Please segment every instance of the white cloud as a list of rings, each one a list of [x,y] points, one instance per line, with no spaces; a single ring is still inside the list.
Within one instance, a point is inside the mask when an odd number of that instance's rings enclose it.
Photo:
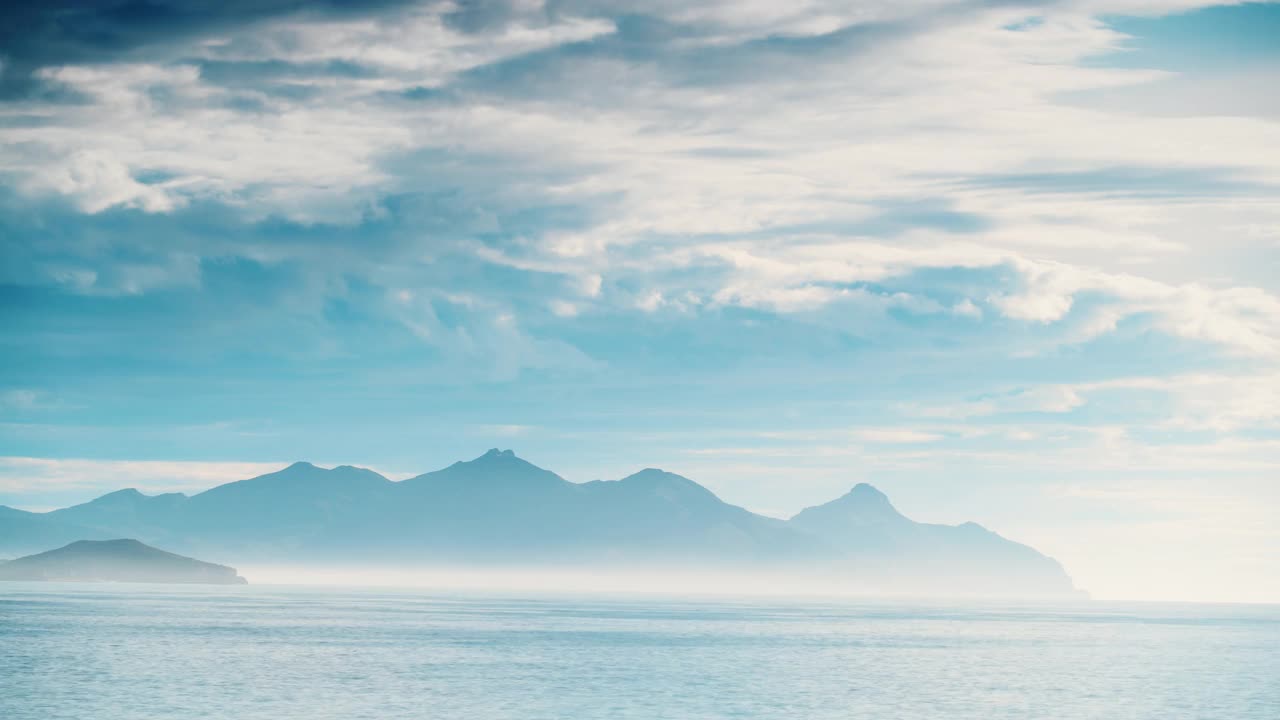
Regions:
[[[1210,288],[1198,283],[1175,285],[1126,273],[1111,273],[1088,267],[1014,259],[1013,264],[1018,270],[1025,289],[1015,294],[993,296],[988,300],[1007,317],[1049,323],[1061,320],[1071,311],[1075,298],[1082,293],[1095,293],[1111,304],[1099,310],[1072,334],[1064,337],[1065,342],[1086,340],[1113,330],[1124,317],[1151,315],[1156,328],[1172,335],[1219,345],[1237,353],[1273,357],[1280,356],[1280,297],[1259,287]]]
[[[1096,17],[1129,4],[976,11],[948,3],[847,5],[815,2],[785,9],[713,3],[654,5],[647,11],[700,26],[703,39],[673,45],[671,63],[623,60],[602,52],[544,66],[532,87],[481,86],[437,103],[406,103],[377,94],[446,86],[463,71],[572,42],[609,37],[616,29],[587,8],[548,15],[539,3],[523,6],[501,28],[474,36],[456,31],[444,20],[450,6],[424,6],[379,19],[280,20],[233,38],[208,38],[194,53],[213,60],[358,63],[368,74],[301,76],[311,95],[275,94],[269,84],[241,89],[216,84],[188,62],[52,68],[45,76],[91,96],[92,106],[42,106],[48,123],[5,128],[0,144],[19,149],[4,166],[31,188],[73,196],[90,213],[119,205],[164,213],[198,198],[222,198],[254,214],[349,222],[368,212],[378,193],[415,185],[413,171],[389,168],[385,159],[418,149],[456,151],[499,160],[490,183],[503,185],[501,163],[528,163],[556,175],[555,182],[511,189],[512,201],[590,206],[601,197],[612,198],[608,213],[590,228],[531,237],[514,255],[479,249],[516,267],[566,274],[583,297],[600,297],[605,272],[671,298],[797,313],[850,299],[849,283],[888,282],[925,268],[1014,267],[1013,284],[998,282],[974,295],[1011,320],[1052,325],[1072,315],[1083,292],[1111,296],[1114,304],[1062,338],[1079,343],[1114,331],[1123,319],[1148,313],[1160,331],[1258,356],[1280,352],[1275,290],[1238,284],[1199,285],[1176,277],[1217,248],[1205,210],[1239,202],[1237,194],[1182,202],[1176,192],[1197,193],[1194,178],[1164,194],[1143,195],[1144,167],[1194,173],[1207,165],[1255,183],[1280,182],[1279,129],[1254,117],[1149,117],[1059,101],[1065,91],[1142,85],[1162,73],[1081,64],[1126,41]],[[803,75],[733,74],[704,87],[687,81],[700,52],[777,34],[803,37],[881,21],[905,21],[898,32],[869,31],[874,53],[857,46],[775,60],[805,64]],[[942,196],[957,210],[993,219],[989,230],[964,235],[915,228],[890,240],[856,229],[874,221],[885,203]],[[1254,200],[1249,235],[1280,225],[1280,208]],[[654,274],[677,267],[703,271],[697,280],[655,282]],[[252,93],[262,108],[240,112],[227,102]],[[966,299],[952,313],[973,318],[979,306]],[[1169,236],[1199,224],[1205,240]],[[622,303],[654,310],[653,294]],[[1137,175],[1105,179],[1114,168],[1136,168]],[[141,182],[142,173],[161,173],[163,181]]]
[[[1074,391],[1088,395],[1122,391],[1152,392],[1170,398],[1173,409],[1160,423],[1168,427],[1225,432],[1240,430],[1260,430],[1280,428],[1280,373],[1268,372],[1259,374],[1178,374],[1162,377],[1120,378],[1075,386]]]
[[[578,289],[581,294],[587,297],[597,297],[600,295],[603,283],[603,278],[598,274],[590,273],[578,278]]]
[[[439,85],[460,72],[538,50],[581,41],[614,32],[615,24],[609,20],[569,17],[551,18],[537,2],[495,31],[476,35],[450,28],[445,13],[458,7],[451,3],[429,3],[378,19],[341,19],[301,22],[293,16],[258,27],[248,34],[210,39],[201,45],[202,53],[211,58],[230,61],[265,61],[282,60],[298,63],[345,62],[379,69],[378,78],[364,81],[386,88]]]
[[[84,210],[92,214],[114,206],[137,207],[149,212],[166,212],[173,209],[178,202],[161,188],[142,184],[134,180],[127,166],[107,151],[81,150],[70,154],[64,163],[51,166],[46,171],[37,173],[28,180],[28,187],[47,188],[62,194],[76,197]]]
[[[475,433],[486,436],[509,437],[519,437],[526,436],[534,432],[538,429],[536,426],[517,424],[485,424],[475,426]]]
[[[966,298],[951,306],[949,310],[953,315],[975,319],[981,319],[983,315],[982,309],[974,303],[968,298]]]
[[[0,491],[14,495],[50,493],[67,490],[100,490],[104,493],[131,486],[147,493],[174,492],[198,492],[220,484],[276,471],[289,464],[284,462],[275,463],[124,460],[65,459],[7,456],[0,458]]]
[[[1096,399],[1115,398],[1113,402],[1123,402],[1134,393],[1152,393],[1168,402],[1168,409],[1162,406],[1156,419],[1129,414],[1129,422],[1146,427],[1213,431],[1229,433],[1241,430],[1267,430],[1280,428],[1280,374],[1268,372],[1259,374],[1175,374],[1167,376],[1135,377],[1071,384],[1050,384],[995,393],[966,401],[929,406],[903,406],[902,411],[915,416],[954,419],[974,419],[1010,413],[1030,412],[1056,414],[1067,413]],[[1097,426],[1090,431],[1125,438],[1123,429],[1112,426]]]
[[[1027,288],[1018,294],[1004,294],[991,297],[987,300],[1000,309],[1005,316],[1017,319],[1048,323],[1062,319],[1072,308],[1075,293],[1081,289],[1073,271],[1055,272],[1052,268],[1022,261],[1020,269]]]
[[[14,389],[0,392],[0,406],[18,410],[29,410],[38,408],[43,405],[40,392],[28,389]]]
[[[566,301],[558,300],[552,300],[548,305],[552,313],[559,317],[570,318],[579,315],[579,308],[574,304]]]
[[[666,302],[661,292],[654,290],[644,294],[640,298],[635,301],[635,306],[640,309],[646,312],[653,312],[665,304]]]
[[[953,419],[967,419],[1014,413],[1047,413],[1056,414],[1067,413],[1085,404],[1085,400],[1076,388],[1064,385],[1044,385],[1013,390],[984,396],[980,398],[948,404],[928,406],[906,406],[902,408],[905,412],[922,417]]]
[[[885,444],[914,444],[935,442],[943,437],[937,433],[908,428],[866,428],[854,431],[854,436],[859,439],[870,443]]]

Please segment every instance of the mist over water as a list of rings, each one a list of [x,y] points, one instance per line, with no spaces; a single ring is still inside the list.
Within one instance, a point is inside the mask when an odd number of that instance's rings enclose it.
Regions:
[[[0,596],[0,716],[10,720],[145,720],[210,717],[262,720],[297,717],[339,720],[401,718],[930,718],[1221,718],[1271,720],[1280,702],[1280,608],[1273,606],[1101,604],[1070,605],[777,598],[668,599],[630,595],[252,586],[201,587],[33,584],[13,583]]]
[[[679,598],[711,598],[737,596],[752,598],[820,598],[887,599],[910,602],[929,600],[938,602],[974,600],[1040,602],[1034,595],[1001,592],[999,587],[976,583],[968,593],[951,584],[939,588],[930,586],[928,577],[899,576],[897,585],[885,588],[845,571],[803,571],[734,569],[714,570],[694,565],[633,567],[587,566],[493,566],[471,565],[414,567],[381,566],[245,565],[238,569],[255,585],[280,585],[336,589],[380,588],[389,590],[478,592],[483,593],[617,594]],[[1086,592],[1075,598],[1052,597],[1060,606],[1089,601]]]

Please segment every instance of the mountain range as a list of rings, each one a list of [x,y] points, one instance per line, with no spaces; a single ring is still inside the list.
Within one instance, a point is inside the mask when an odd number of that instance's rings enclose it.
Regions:
[[[493,449],[476,459],[396,482],[370,470],[349,466],[326,469],[302,461],[263,476],[222,485],[200,493],[147,495],[133,489],[120,490],[80,505],[39,514],[0,506],[0,555],[37,551],[74,541],[128,537],[182,552],[243,562],[310,565],[538,567],[677,568],[793,574],[798,577],[835,579],[855,589],[890,592],[956,592],[996,595],[1075,595],[1071,580],[1055,560],[971,522],[956,526],[916,523],[898,512],[883,493],[864,483],[827,504],[807,508],[788,520],[765,517],[727,503],[696,482],[662,470],[646,469],[619,480],[573,483],[517,457],[512,451]]]

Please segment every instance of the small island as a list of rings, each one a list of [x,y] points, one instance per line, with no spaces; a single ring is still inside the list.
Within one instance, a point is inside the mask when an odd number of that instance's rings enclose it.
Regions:
[[[0,564],[0,580],[22,581],[181,583],[224,584],[248,584],[233,568],[182,556],[151,547],[132,538],[100,541],[80,540],[57,549],[16,559]]]

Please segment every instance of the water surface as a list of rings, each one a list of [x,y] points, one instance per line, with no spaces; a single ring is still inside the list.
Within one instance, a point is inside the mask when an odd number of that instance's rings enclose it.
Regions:
[[[446,718],[806,718],[1112,718],[1264,720],[1280,719],[1280,608],[1272,606],[1144,605],[957,605],[858,601],[753,599],[679,600],[644,597],[531,597],[403,591],[269,587],[189,587],[4,583],[0,588],[0,717],[9,720],[127,720],[183,718],[271,719]]]

